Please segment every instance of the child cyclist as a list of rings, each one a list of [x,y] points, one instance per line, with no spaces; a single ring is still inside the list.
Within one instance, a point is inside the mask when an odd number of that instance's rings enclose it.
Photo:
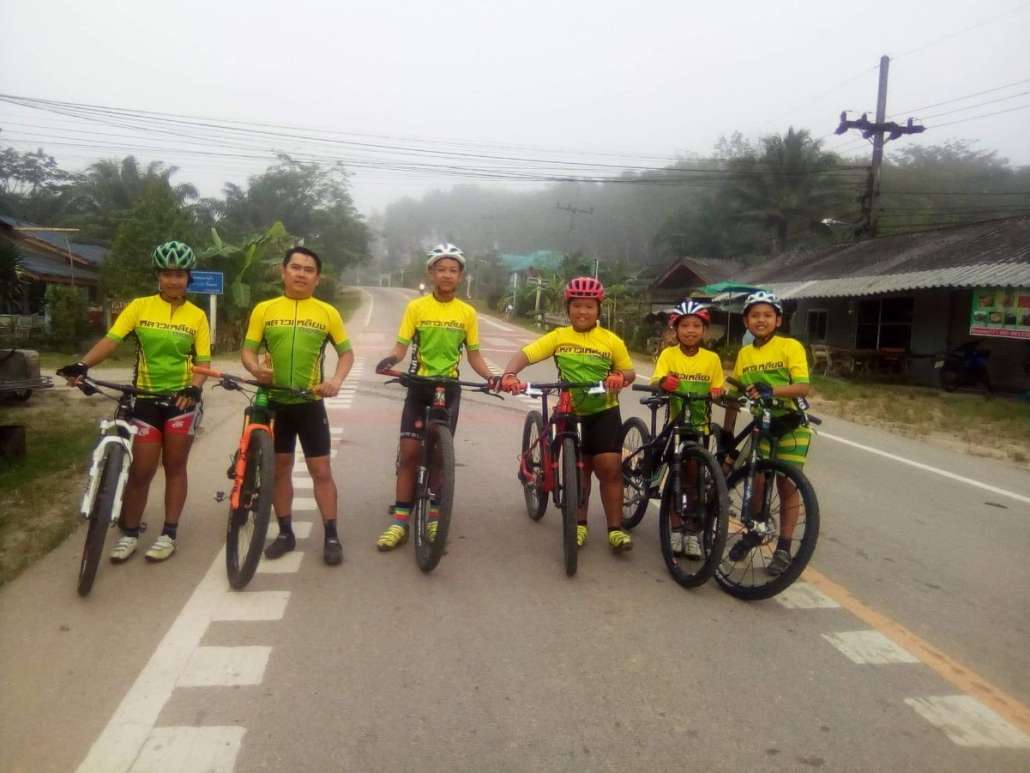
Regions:
[[[744,322],[755,341],[739,350],[733,376],[744,385],[750,398],[777,398],[773,413],[774,420],[788,416],[796,409],[795,400],[807,396],[810,390],[807,356],[803,346],[797,340],[776,334],[783,321],[783,306],[772,292],[758,291],[747,296],[744,306]],[[800,495],[795,486],[785,477],[777,476],[781,512],[780,532],[773,556],[765,571],[776,577],[784,572],[791,562],[791,544],[800,505]],[[798,426],[778,436],[774,459],[802,468],[810,446],[811,432],[807,427]],[[728,557],[731,562],[741,562],[762,540],[759,534],[747,533],[729,550]],[[725,430],[732,433],[738,408],[731,406],[726,411]],[[760,501],[763,494],[761,478],[755,477],[754,501]],[[758,451],[763,458],[770,457],[770,448],[764,442]]]
[[[721,361],[717,354],[700,346],[710,323],[710,315],[707,307],[693,300],[683,300],[670,314],[670,323],[676,335],[677,345],[666,348],[659,355],[650,383],[667,392],[685,396],[720,395],[725,382]],[[670,404],[669,421],[673,420],[685,410],[690,411],[684,421],[700,434],[709,434],[710,412],[708,404],[699,401],[690,403],[674,396]],[[702,559],[701,547],[697,536],[677,530],[679,518],[673,516],[672,546],[674,553],[693,559]],[[698,473],[695,462],[684,466],[686,489],[689,493]]]
[[[598,477],[601,498],[608,526],[608,543],[614,553],[632,550],[632,538],[621,527],[623,492],[621,445],[621,421],[617,393],[635,380],[633,365],[624,342],[613,333],[599,326],[598,321],[605,289],[598,280],[587,276],[571,279],[565,290],[565,301],[571,325],[555,329],[522,349],[507,364],[500,387],[506,391],[516,393],[524,389],[516,374],[528,365],[554,356],[561,380],[573,382],[605,382],[607,393],[603,395],[588,395],[585,388],[571,390],[573,411],[580,417],[582,432],[583,493],[578,514],[577,545],[583,547],[587,538],[587,518],[591,471]]]

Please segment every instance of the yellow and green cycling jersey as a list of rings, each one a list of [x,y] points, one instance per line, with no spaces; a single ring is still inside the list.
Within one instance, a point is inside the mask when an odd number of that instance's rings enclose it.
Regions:
[[[809,383],[809,376],[807,355],[803,346],[796,339],[774,336],[760,347],[751,344],[742,348],[739,352],[735,363],[734,376],[746,386],[763,382],[772,386],[783,386],[796,383]],[[793,400],[778,400],[773,415],[781,415],[794,409]]]
[[[254,353],[264,346],[270,356],[274,385],[309,390],[323,381],[323,355],[326,344],[331,344],[338,355],[350,351],[351,347],[342,319],[336,308],[315,298],[297,299],[282,296],[257,304],[251,314],[243,346]],[[289,403],[305,402],[304,398],[273,393],[276,402]]]
[[[725,377],[719,356],[710,350],[701,348],[693,355],[686,355],[678,344],[662,350],[650,380],[651,385],[656,385],[667,375],[673,375],[679,380],[676,395],[703,396],[722,389],[725,383]],[[703,402],[691,402],[689,422],[694,429],[705,433],[709,432],[710,413],[709,406]],[[670,420],[676,417],[684,410],[685,400],[673,397],[670,403]]]
[[[457,377],[462,348],[472,351],[479,350],[478,319],[474,308],[456,298],[446,302],[440,301],[432,294],[409,301],[399,326],[396,341],[405,346],[417,341],[418,375],[434,377]]]
[[[133,384],[140,389],[162,393],[177,392],[192,383],[192,363],[209,363],[211,358],[208,321],[203,311],[188,300],[175,308],[158,294],[135,299],[121,312],[107,334],[108,338],[119,342],[131,334],[137,338],[137,356]]]
[[[612,370],[633,371],[633,364],[625,344],[617,335],[598,325],[585,332],[577,332],[570,326],[556,328],[525,347],[521,350],[531,364],[553,356],[555,360],[561,381],[574,382],[595,382],[605,379]],[[619,405],[617,395],[608,393],[601,395],[588,395],[586,389],[575,389],[571,391],[575,414],[582,416],[590,415]]]

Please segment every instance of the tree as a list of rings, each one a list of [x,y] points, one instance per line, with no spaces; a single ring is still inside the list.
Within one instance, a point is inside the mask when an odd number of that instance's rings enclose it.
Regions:
[[[67,208],[72,197],[71,192],[75,184],[81,177],[59,168],[55,159],[40,149],[34,152],[19,152],[10,147],[0,150],[0,209],[9,213],[22,220],[33,222],[49,222],[61,216]]]
[[[0,313],[19,313],[21,309],[21,302],[25,295],[26,285],[22,273],[22,257],[15,244],[6,238],[0,238]]]

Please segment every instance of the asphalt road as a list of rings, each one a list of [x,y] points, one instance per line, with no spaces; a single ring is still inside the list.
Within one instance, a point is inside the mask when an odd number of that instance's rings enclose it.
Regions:
[[[596,495],[591,514],[592,533],[574,579],[563,576],[558,517],[552,507],[538,524],[527,519],[514,471],[527,399],[465,395],[457,438],[457,500],[448,554],[429,577],[416,568],[410,548],[378,554],[374,540],[387,522],[402,391],[374,376],[374,365],[390,348],[408,291],[370,287],[348,326],[359,359],[346,391],[330,405],[345,561],[333,569],[321,563],[321,530],[298,459],[295,522],[313,524],[294,557],[264,567],[243,593],[228,590],[221,551],[226,506],[214,501],[239,430],[240,396],[210,392],[205,428],[190,459],[191,492],[175,558],[164,564],[102,565],[91,597],[79,599],[74,590],[81,532],[0,591],[1,769],[15,771],[345,770],[349,771],[866,770],[1027,770],[1030,765],[1030,568],[1030,473],[827,417],[806,468],[819,495],[824,524],[811,570],[787,594],[752,605],[732,599],[712,584],[686,592],[669,579],[659,553],[653,509],[636,532],[636,550],[622,557],[609,554]],[[506,323],[481,319],[484,354],[499,368],[530,336]],[[161,485],[156,481],[145,518],[153,525],[143,544],[159,534]],[[553,375],[550,363],[529,370],[537,380]],[[643,412],[629,392],[623,414]]]

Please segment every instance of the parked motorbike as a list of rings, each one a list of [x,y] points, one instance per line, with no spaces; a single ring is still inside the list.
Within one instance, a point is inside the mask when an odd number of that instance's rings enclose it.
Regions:
[[[984,389],[989,392],[991,388],[988,370],[989,351],[983,348],[980,340],[973,340],[952,348],[936,358],[933,366],[939,370],[940,382],[943,389],[950,392],[964,386]]]

